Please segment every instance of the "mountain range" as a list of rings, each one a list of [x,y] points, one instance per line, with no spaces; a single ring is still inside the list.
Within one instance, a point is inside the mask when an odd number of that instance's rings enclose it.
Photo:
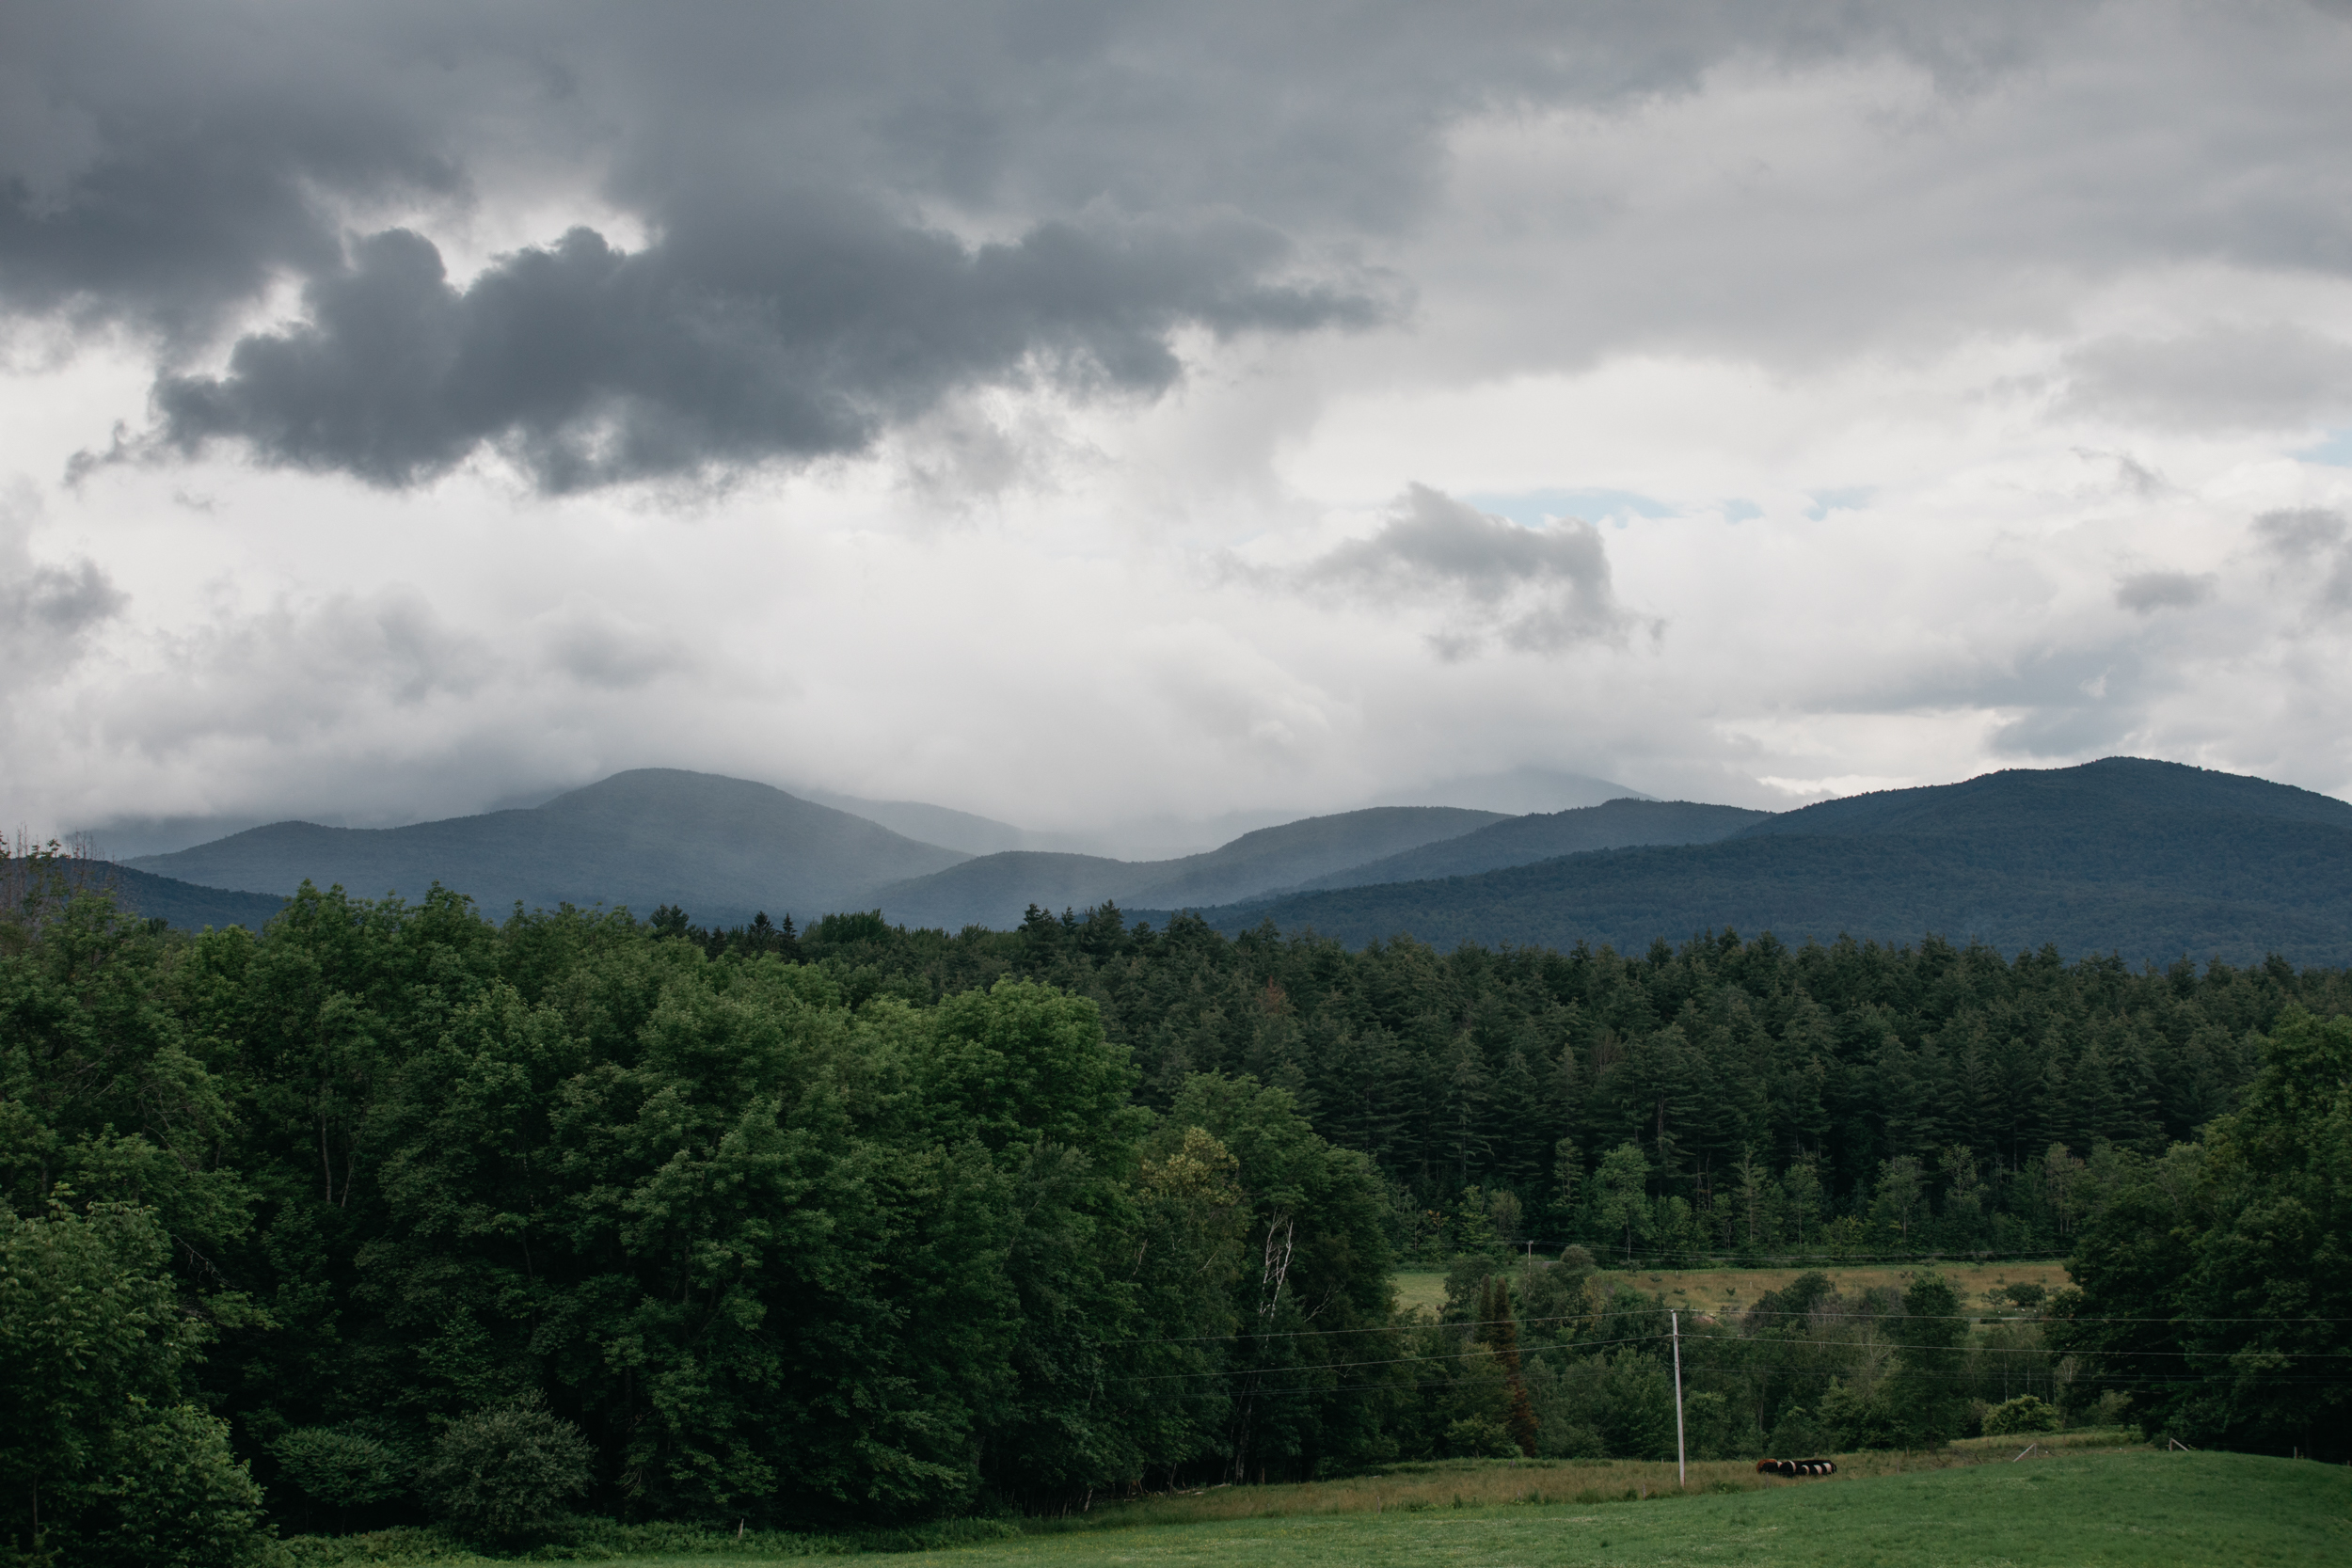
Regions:
[[[1015,851],[971,859],[947,869],[882,888],[877,895],[882,909],[896,923],[957,929],[968,925],[1005,927],[1019,923],[1030,903],[1053,910],[1116,904],[1211,905],[1304,883],[1332,871],[1460,836],[1483,827],[1513,820],[1497,813],[1443,807],[1376,807],[1257,830],[1212,851],[1161,861],[1130,862],[1077,854]]]
[[[514,905],[678,905],[706,926],[877,907],[898,925],[1009,927],[1031,904],[1057,911],[1109,903],[1156,924],[1185,909],[1230,931],[1270,922],[1358,943],[1407,932],[1444,948],[1465,942],[1631,947],[1726,928],[1784,938],[1980,939],[2007,950],[2054,943],[2067,956],[2113,952],[2132,960],[2283,956],[2300,964],[2352,962],[2352,804],[2264,780],[2140,759],[2111,758],[2070,768],[2006,770],[1953,784],[1878,792],[1780,813],[1633,797],[1527,815],[1453,805],[1384,805],[1260,827],[1203,852],[1133,860],[1034,847],[1026,830],[917,802],[859,802],[890,823],[750,782],[662,768],[628,771],[533,807],[379,831],[280,822],[125,863],[118,883],[123,901],[179,924],[253,922],[303,880],[413,898],[438,880],[495,912]]]
[[[1283,930],[1311,929],[1353,945],[1406,932],[1444,949],[1467,941],[1567,948],[1580,942],[1636,949],[1708,931],[1770,932],[1789,942],[1843,936],[1909,942],[1930,933],[2010,951],[2054,944],[2067,958],[2113,953],[2134,963],[2217,957],[2243,964],[2275,954],[2300,964],[2352,963],[2352,803],[2266,781],[2144,759],[2110,758],[2070,768],[2005,770],[1954,784],[1864,794],[1766,817],[1715,842],[1602,850],[1466,875],[1333,888],[1199,911],[1215,926],[1232,931],[1269,921]]]
[[[687,903],[698,918],[739,925],[762,910],[811,918],[828,911],[868,907],[877,888],[969,860],[966,853],[907,838],[867,819],[747,781],[667,768],[627,771],[533,807],[388,829],[333,828],[300,822],[274,823],[178,852],[133,859],[130,867],[191,883],[289,895],[306,879],[370,897],[395,892],[413,901],[436,882],[464,893],[493,914],[512,906],[624,905],[644,915],[664,903]]]
[[[808,921],[832,911],[881,908],[901,924],[1012,926],[1032,902],[1057,910],[1115,901],[1204,905],[1264,895],[1435,842],[1518,820],[1495,810],[1394,804],[1258,827],[1201,852],[1131,860],[1038,847],[1086,842],[1085,836],[1043,833],[925,802],[871,800],[820,792],[821,800],[743,780],[674,769],[631,769],[534,805],[383,830],[293,821],[252,827],[186,848],[126,859],[125,874],[168,879],[173,888],[233,889],[246,895],[289,895],[305,880],[371,897],[394,893],[414,900],[436,883],[471,895],[482,908],[624,905],[640,914],[675,903],[704,924],[739,926],[761,912]],[[1430,792],[1541,800],[1602,797],[1624,788],[1586,776],[1529,769],[1432,786]],[[199,907],[161,883],[138,883],[140,901],[186,912]],[[1128,831],[1179,836],[1208,824],[1166,819]]]

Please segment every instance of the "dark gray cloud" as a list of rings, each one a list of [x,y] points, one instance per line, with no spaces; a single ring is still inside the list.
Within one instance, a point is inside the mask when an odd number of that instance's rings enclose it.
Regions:
[[[2192,574],[2170,571],[2150,571],[2124,576],[2117,581],[2116,601],[2119,607],[2144,615],[2161,609],[2189,608],[2211,598],[2217,583],[2214,574]]]
[[[1445,131],[1463,115],[1519,103],[1625,103],[1687,90],[1733,55],[1798,60],[1892,50],[1963,87],[2026,56],[2062,7],[1854,8],[1830,0],[1444,8],[1384,2],[1106,7],[1052,0],[854,6],[532,4],[206,8],[98,1],[10,8],[0,66],[0,297],[13,311],[117,318],[152,331],[164,346],[152,451],[234,437],[263,461],[406,485],[495,446],[552,490],[851,451],[957,388],[1043,377],[1070,389],[1153,393],[1171,382],[1177,331],[1291,332],[1378,320],[1400,290],[1366,280],[1363,245],[1413,221],[1445,162]],[[368,215],[405,209],[461,224],[467,211],[566,186],[619,207],[654,237],[639,249],[582,229],[506,256],[461,285],[445,276],[432,221],[393,228]],[[302,320],[237,339],[221,374],[187,369],[207,337],[287,280],[301,284]]]
[[[1159,225],[1103,234],[1058,223],[1036,228],[1016,243],[966,248],[951,237],[813,203],[818,212],[747,215],[723,231],[676,234],[628,254],[587,229],[503,259],[462,289],[451,285],[436,246],[411,230],[387,230],[357,243],[349,264],[309,284],[303,325],[239,341],[225,376],[167,376],[156,387],[160,441],[189,451],[215,437],[239,437],[268,464],[348,471],[377,484],[404,485],[442,473],[485,443],[501,448],[549,491],[860,450],[885,422],[920,413],[954,388],[1036,373],[1070,386],[1156,392],[1177,374],[1168,334],[1186,322],[1224,333],[1364,324],[1378,309],[1363,294],[1264,280],[1285,248],[1278,235],[1238,221],[1180,232]]]
[[[129,599],[99,566],[85,558],[64,566],[13,562],[0,577],[0,702],[10,694],[8,689],[31,678],[51,675],[74,664],[84,654],[90,631],[119,614]]]
[[[1536,531],[1482,512],[1439,492],[1418,484],[1410,486],[1378,533],[1340,546],[1297,571],[1295,580],[1303,586],[1385,601],[1445,602],[1457,611],[1456,623],[1430,634],[1433,646],[1448,660],[1480,652],[1491,635],[1519,652],[1556,653],[1581,642],[1621,641],[1638,622],[1615,598],[1604,543],[1593,524],[1565,517]]]
[[[34,559],[27,543],[36,508],[23,496],[0,497],[0,701],[24,677],[54,673],[72,663],[83,653],[89,632],[119,615],[130,600],[103,569],[86,557],[59,564]]]
[[[68,567],[38,565],[0,589],[0,625],[10,634],[63,641],[115,615],[127,602],[127,597],[95,563],[84,558]]]
[[[350,204],[407,196],[455,197],[466,182],[456,145],[444,143],[442,92],[423,91],[376,29],[359,22],[339,40],[323,16],[262,15],[262,8],[234,5],[210,9],[101,3],[10,6],[0,24],[0,299],[10,310],[122,320],[157,331],[175,347],[190,344],[283,275],[309,275],[339,264],[341,212]]]

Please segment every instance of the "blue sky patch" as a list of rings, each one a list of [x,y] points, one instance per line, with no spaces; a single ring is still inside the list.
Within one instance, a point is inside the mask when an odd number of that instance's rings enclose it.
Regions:
[[[2295,453],[2300,461],[2343,467],[2352,467],[2352,429],[2332,431],[2323,441]]]
[[[1874,486],[1857,486],[1812,491],[1813,502],[1806,515],[1816,521],[1835,511],[1858,509],[1867,504],[1875,493]]]

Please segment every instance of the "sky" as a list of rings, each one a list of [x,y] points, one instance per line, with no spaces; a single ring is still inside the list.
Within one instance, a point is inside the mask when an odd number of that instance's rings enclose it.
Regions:
[[[1650,794],[1780,809],[1833,795],[2127,752],[2352,794],[2352,6],[2334,0],[1397,4],[1036,3],[335,5],[19,0],[0,24],[0,812],[37,835],[162,817],[389,824],[477,811],[651,765],[947,805],[1039,829],[1348,806],[1444,778],[1533,767],[1596,774]]]

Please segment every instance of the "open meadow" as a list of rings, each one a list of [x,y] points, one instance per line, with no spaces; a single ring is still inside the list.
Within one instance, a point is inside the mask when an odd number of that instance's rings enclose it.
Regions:
[[[1260,1568],[1323,1568],[1327,1565],[1707,1564],[1707,1568],[2062,1563],[2071,1565],[2301,1564],[2352,1561],[2352,1471],[2317,1463],[2120,1446],[2120,1434],[2083,1433],[2048,1441],[2018,1461],[2010,1440],[1973,1440],[1935,1453],[1846,1455],[1837,1477],[1807,1481],[1757,1477],[1748,1465],[1692,1465],[1688,1493],[1677,1489],[1673,1465],[1614,1462],[1450,1462],[1326,1483],[1218,1489],[1097,1507],[1081,1517],[1030,1522],[1019,1536],[892,1557],[973,1568],[1176,1567],[1246,1560]],[[645,1568],[829,1554],[848,1544],[775,1536],[614,1558]],[[398,1562],[421,1568],[483,1563],[481,1557],[423,1555],[358,1537],[306,1562]]]
[[[1899,1291],[1929,1266],[1943,1274],[1971,1309],[1986,1307],[1986,1292],[2007,1285],[2038,1284],[2053,1293],[2069,1284],[2062,1263],[2051,1260],[1841,1265],[1834,1263],[1752,1268],[1601,1269],[1593,1275],[1594,1290],[1605,1293],[1620,1284],[1646,1295],[1662,1295],[1669,1307],[1711,1314],[1746,1309],[1766,1293],[1781,1290],[1804,1273],[1822,1273],[1842,1293],[1854,1294],[1877,1286]],[[1446,1275],[1443,1270],[1407,1269],[1393,1275],[1399,1308],[1436,1316],[1443,1306]]]

